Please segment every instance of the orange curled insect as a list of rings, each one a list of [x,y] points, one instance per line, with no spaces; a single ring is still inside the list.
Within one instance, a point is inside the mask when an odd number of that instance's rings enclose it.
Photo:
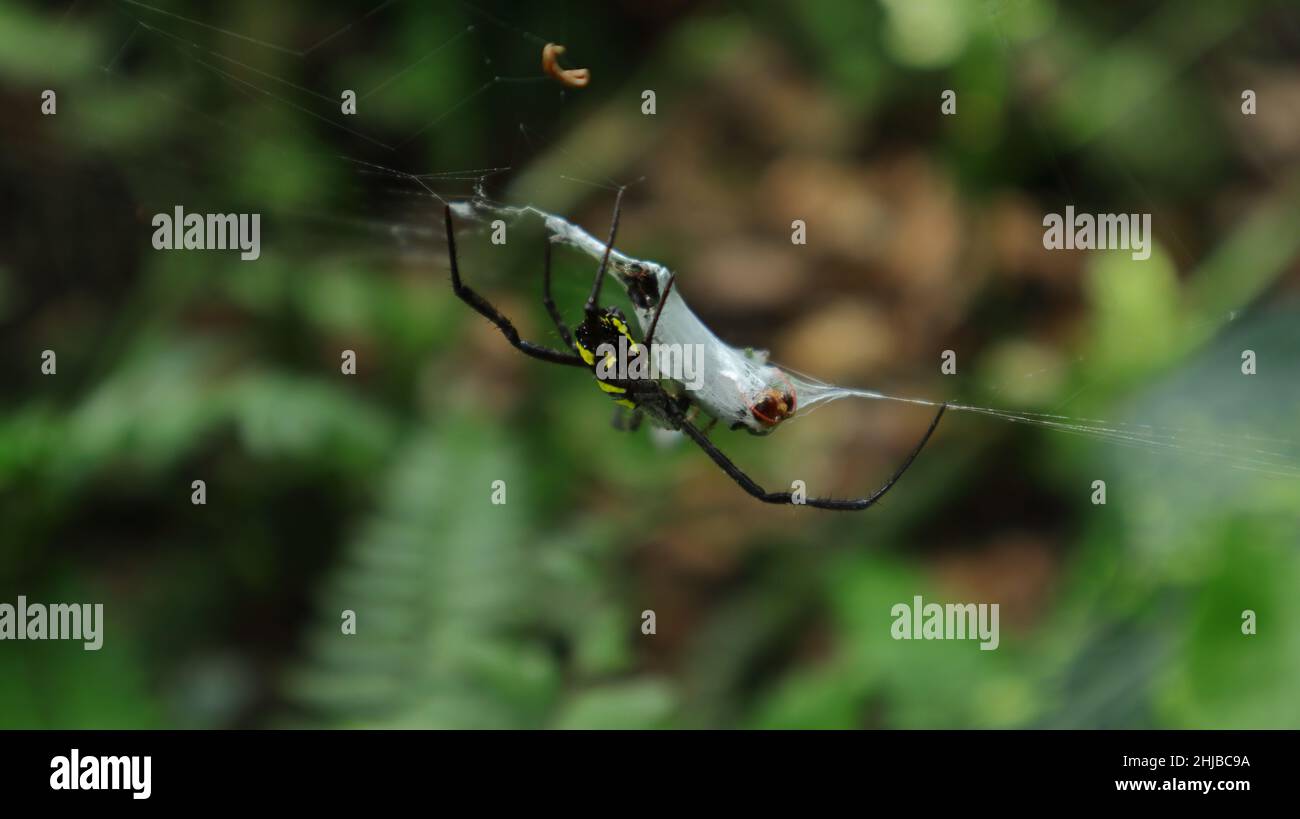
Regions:
[[[590,72],[587,68],[573,69],[564,69],[559,63],[557,59],[567,51],[564,46],[548,42],[544,47],[542,53],[542,71],[568,88],[581,88],[586,86],[590,79]]]

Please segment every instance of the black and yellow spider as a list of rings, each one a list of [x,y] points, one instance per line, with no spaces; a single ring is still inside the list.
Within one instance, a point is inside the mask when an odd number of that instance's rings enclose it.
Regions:
[[[671,277],[661,293],[653,281],[632,294],[639,306],[656,310],[643,345],[632,337],[625,315],[616,307],[602,307],[599,303],[601,290],[616,237],[622,198],[621,191],[616,202],[609,238],[584,309],[583,320],[571,335],[551,296],[551,242],[546,242],[543,275],[543,303],[569,351],[557,350],[521,339],[514,325],[485,298],[461,282],[450,206],[444,209],[452,285],[457,296],[497,326],[511,344],[526,355],[552,363],[589,368],[596,377],[599,388],[632,414],[632,427],[645,415],[664,428],[679,431],[689,437],[729,476],[747,492],[764,503],[794,504],[792,492],[768,492],[739,468],[692,421],[689,415],[694,405],[687,393],[671,393],[654,378],[620,378],[599,374],[596,353],[604,344],[617,349],[620,336],[634,355],[649,354],[658,320],[673,284]],[[877,502],[911,465],[933,433],[947,407],[943,403],[919,442],[890,478],[870,496],[856,499],[808,498],[799,504],[830,510],[862,510]]]

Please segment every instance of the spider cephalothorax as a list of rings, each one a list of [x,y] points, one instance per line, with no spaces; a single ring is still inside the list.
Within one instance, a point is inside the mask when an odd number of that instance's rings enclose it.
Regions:
[[[595,373],[598,387],[622,406],[632,410],[636,408],[635,396],[646,391],[646,386],[620,374],[626,370],[628,357],[644,355],[647,350],[632,337],[624,314],[618,308],[608,307],[584,317],[583,321],[575,328],[573,338],[575,348],[582,360]]]
[[[603,346],[618,350],[621,341],[629,350],[630,354],[639,354],[639,346],[632,337],[624,314],[618,308],[607,307],[594,314],[586,316],[574,331],[574,337],[578,353],[589,366],[596,367],[595,355]]]
[[[514,325],[483,297],[460,281],[450,206],[444,210],[452,284],[457,296],[495,324],[511,344],[529,356],[549,362],[588,368],[596,375],[598,386],[620,405],[620,411],[631,415],[622,428],[634,429],[644,415],[659,425],[685,434],[746,492],[762,502],[777,504],[796,503],[822,509],[857,510],[868,508],[887,492],[908,468],[933,433],[947,406],[941,405],[924,436],[888,481],[867,498],[843,499],[795,496],[790,492],[768,492],[731,461],[692,420],[702,407],[689,394],[678,392],[679,386],[670,381],[668,390],[654,375],[639,377],[618,369],[618,364],[650,357],[658,322],[675,280],[669,274],[661,291],[656,272],[639,264],[618,264],[617,274],[628,284],[628,294],[640,310],[655,310],[643,343],[638,343],[631,333],[624,315],[619,309],[599,305],[600,294],[617,231],[622,195],[620,191],[607,244],[584,310],[584,319],[572,334],[551,297],[550,241],[546,243],[543,273],[543,303],[569,351],[557,350],[521,339]],[[769,430],[796,411],[794,387],[787,381],[787,389],[769,388],[748,408],[762,430]],[[618,371],[612,378],[608,375],[611,365]]]

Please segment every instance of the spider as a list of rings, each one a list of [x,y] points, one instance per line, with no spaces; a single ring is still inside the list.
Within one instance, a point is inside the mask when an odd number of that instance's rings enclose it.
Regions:
[[[585,306],[582,321],[571,334],[551,296],[551,242],[546,240],[543,264],[543,304],[568,350],[558,350],[522,339],[511,321],[481,295],[461,281],[450,205],[444,211],[452,287],[458,297],[495,325],[515,348],[530,357],[556,364],[588,368],[596,378],[598,388],[631,414],[630,424],[624,428],[635,428],[643,416],[649,416],[656,424],[685,434],[748,494],[767,504],[795,504],[793,492],[768,492],[731,461],[690,418],[695,407],[688,394],[671,392],[654,378],[622,379],[599,371],[596,351],[606,344],[616,348],[621,336],[634,355],[649,354],[659,317],[675,279],[670,278],[661,293],[658,286],[639,288],[634,295],[640,306],[655,306],[655,313],[643,344],[633,338],[626,317],[617,307],[600,305],[601,291],[618,228],[623,191],[618,192],[609,237]],[[942,403],[924,435],[888,480],[867,497],[854,499],[808,498],[798,505],[831,510],[863,510],[875,504],[906,472],[934,432],[948,405]],[[765,410],[784,415],[793,411],[793,398],[774,394]]]

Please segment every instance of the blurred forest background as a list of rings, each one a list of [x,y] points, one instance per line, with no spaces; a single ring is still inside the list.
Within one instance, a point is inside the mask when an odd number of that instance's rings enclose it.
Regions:
[[[1300,727],[1300,479],[1186,451],[1239,447],[1295,455],[1300,413],[1300,10],[1292,2],[984,0],[656,3],[66,2],[0,8],[0,341],[0,602],[104,602],[105,643],[0,643],[0,727]],[[493,198],[550,209],[602,235],[618,184],[630,183],[619,246],[675,268],[681,293],[722,336],[826,381],[989,406],[1155,426],[1196,445],[1164,452],[954,412],[886,503],[859,515],[768,507],[751,500],[695,449],[609,428],[610,404],[582,372],[525,359],[451,294],[436,198],[469,195],[477,169],[509,168],[486,177]],[[789,423],[766,440],[718,429],[714,439],[764,484],[856,497],[880,484],[924,429],[929,412],[903,404],[846,400]],[[468,225],[459,238],[465,278],[500,304],[530,339],[559,343],[540,306],[541,232],[521,222],[501,248]],[[150,217],[180,204],[189,212],[261,212],[263,256],[152,250]],[[1043,251],[1042,216],[1071,204],[1085,212],[1153,213],[1154,255]],[[999,602],[1002,643],[892,641],[890,608],[919,594],[929,601]],[[593,269],[589,260],[557,251],[557,300],[576,318]],[[571,91],[539,76],[543,42],[566,44],[565,65],[592,69],[590,87]],[[357,90],[358,115],[340,114],[340,89]],[[791,220],[808,222],[808,246],[790,245]],[[939,375],[942,350],[958,351],[958,375]],[[1256,350],[1259,374],[1241,375],[1241,350]],[[40,374],[42,350],[57,351],[57,376]],[[957,115],[939,114],[943,90],[957,90]],[[341,610],[357,612],[358,634],[340,634]],[[1258,635],[1241,635],[1242,610],[1258,613]],[[339,372],[343,349],[358,352],[358,374]],[[490,484],[507,481],[508,504],[490,505]],[[57,115],[39,113],[45,88],[57,90]],[[190,504],[193,480],[207,481],[207,505]],[[1242,115],[1242,89],[1257,92],[1258,114]],[[656,114],[641,114],[642,90],[656,91]],[[656,611],[657,634],[640,633],[645,609]],[[1091,503],[1096,479],[1107,481],[1107,505]]]

